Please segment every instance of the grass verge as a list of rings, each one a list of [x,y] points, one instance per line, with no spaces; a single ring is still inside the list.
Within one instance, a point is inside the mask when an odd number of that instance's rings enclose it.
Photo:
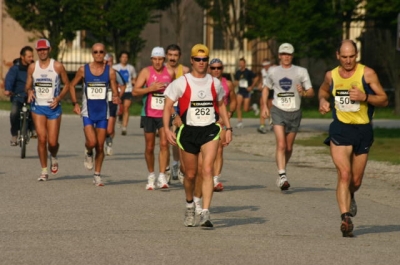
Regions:
[[[369,153],[369,159],[371,160],[388,162],[396,165],[400,165],[400,129],[374,128],[374,142],[371,149]],[[296,140],[295,143],[300,145],[307,146],[319,146],[323,145],[323,142],[326,138],[328,134],[324,133],[307,139]],[[329,149],[327,149],[327,154],[329,154]]]

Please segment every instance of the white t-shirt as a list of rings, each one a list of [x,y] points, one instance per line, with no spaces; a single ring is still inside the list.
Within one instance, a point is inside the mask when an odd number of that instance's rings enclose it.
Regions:
[[[122,64],[118,64],[111,66],[120,73],[124,80],[126,84],[125,94],[127,92],[132,92],[132,79],[136,78],[137,74],[135,69],[132,65],[128,64],[125,66],[120,65]]]
[[[299,110],[301,105],[301,96],[298,92],[296,87],[299,83],[306,90],[312,88],[312,86],[309,75],[307,69],[293,64],[290,68],[284,68],[281,66],[271,67],[268,71],[268,76],[264,82],[264,86],[274,90],[274,96],[272,104],[278,108],[285,111],[291,112]]]

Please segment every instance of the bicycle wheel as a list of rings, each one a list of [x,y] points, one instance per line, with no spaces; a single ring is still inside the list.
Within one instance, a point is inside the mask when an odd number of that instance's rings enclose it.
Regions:
[[[22,159],[25,158],[26,153],[27,135],[27,126],[28,128],[27,120],[27,116],[26,112],[24,112],[22,118],[22,124],[20,132],[21,137],[20,138],[21,156]]]

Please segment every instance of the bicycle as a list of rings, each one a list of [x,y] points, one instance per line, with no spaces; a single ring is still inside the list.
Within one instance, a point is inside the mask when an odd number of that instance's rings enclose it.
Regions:
[[[29,105],[25,102],[24,101],[20,114],[20,126],[19,139],[18,141],[21,148],[21,154],[20,154],[22,159],[25,158],[26,154],[26,145],[29,143],[30,137],[32,133],[31,131],[30,124],[32,122],[30,112]]]

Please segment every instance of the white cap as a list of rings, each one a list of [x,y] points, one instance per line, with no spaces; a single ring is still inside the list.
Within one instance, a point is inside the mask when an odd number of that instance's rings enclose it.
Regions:
[[[284,43],[279,46],[279,48],[278,53],[282,53],[293,54],[294,52],[294,47],[289,43]]]
[[[163,48],[161,47],[154,47],[151,53],[151,58],[154,57],[165,57],[165,53]]]

